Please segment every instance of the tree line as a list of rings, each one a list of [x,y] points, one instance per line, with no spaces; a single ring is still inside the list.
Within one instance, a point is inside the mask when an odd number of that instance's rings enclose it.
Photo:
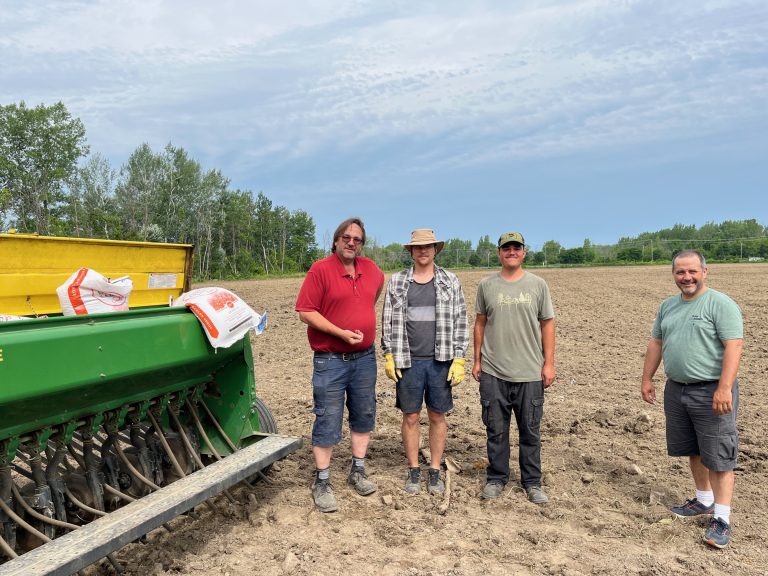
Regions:
[[[320,255],[315,238],[315,223],[308,213],[275,205],[265,194],[230,188],[230,180],[218,170],[206,170],[182,148],[169,144],[160,151],[152,150],[148,144],[141,144],[117,170],[99,153],[90,154],[83,123],[70,115],[63,103],[29,108],[23,103],[0,106],[0,228],[14,227],[18,232],[46,235],[195,244],[194,275],[199,279],[238,277],[304,271]]]
[[[586,238],[580,247],[566,248],[555,240],[548,240],[540,247],[528,246],[526,263],[539,266],[612,265],[669,262],[674,254],[682,249],[693,248],[700,250],[708,260],[721,261],[768,260],[768,228],[751,219],[740,221],[725,221],[719,224],[708,223],[700,227],[678,224],[668,229],[640,234],[636,237],[622,237],[618,243],[609,245],[596,245]],[[487,235],[480,238],[474,248],[471,241],[453,238],[446,241],[443,249],[435,260],[439,265],[452,268],[497,266],[497,246]],[[401,244],[396,243],[380,246],[373,241],[366,245],[364,253],[376,261],[382,269],[391,270],[410,266],[410,256]]]
[[[114,168],[102,154],[90,152],[83,123],[70,115],[63,103],[29,108],[23,102],[0,107],[0,230],[13,226],[20,232],[48,235],[195,244],[194,274],[197,279],[245,278],[266,274],[302,272],[327,252],[317,246],[314,219],[304,210],[291,211],[272,202],[265,194],[231,188],[229,179],[216,169],[206,170],[182,148],[169,144],[159,152],[145,144],[139,145],[120,168]],[[527,262],[533,265],[615,264],[669,261],[675,252],[684,248],[699,248],[709,260],[768,259],[768,228],[753,220],[707,223],[701,227],[678,224],[671,228],[621,239],[614,245],[595,245],[587,238],[580,247],[565,248],[557,240],[549,240],[540,247],[529,247]],[[474,246],[469,239],[448,239],[436,262],[449,268],[496,266],[496,245],[486,234]],[[410,266],[410,257],[401,244],[380,245],[371,237],[363,252],[387,271]]]

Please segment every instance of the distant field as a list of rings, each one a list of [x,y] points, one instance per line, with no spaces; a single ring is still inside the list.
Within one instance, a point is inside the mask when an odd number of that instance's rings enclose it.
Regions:
[[[464,472],[454,477],[451,504],[444,517],[436,513],[440,500],[424,494],[414,497],[404,494],[405,461],[400,442],[400,414],[394,407],[394,388],[379,368],[377,428],[370,447],[369,469],[380,490],[366,499],[354,495],[344,483],[350,454],[346,437],[336,451],[332,476],[341,509],[327,516],[313,511],[309,491],[312,469],[309,443],[275,467],[271,485],[259,484],[254,503],[228,516],[213,516],[203,509],[204,520],[186,524],[183,532],[153,534],[149,546],[130,546],[119,553],[134,574],[208,573],[234,576],[260,574],[345,574],[401,576],[543,574],[568,575],[595,574],[764,574],[768,558],[764,544],[768,521],[762,511],[768,454],[764,420],[768,412],[768,264],[725,265],[712,265],[709,285],[733,296],[744,310],[746,338],[741,374],[742,402],[739,418],[741,452],[734,505],[734,538],[731,548],[716,553],[701,544],[702,524],[672,521],[666,507],[691,496],[693,489],[685,460],[667,457],[664,446],[664,420],[661,405],[649,406],[639,399],[639,383],[644,351],[658,303],[676,290],[668,266],[536,270],[550,283],[557,314],[557,383],[547,392],[543,428],[543,468],[551,503],[542,509],[528,503],[512,481],[501,501],[483,502],[478,498],[484,479],[485,438],[476,383],[469,380],[455,389],[455,410],[449,417],[448,453],[462,465]],[[281,432],[307,436],[312,426],[311,357],[303,326],[292,309],[301,278],[224,283],[260,311],[269,308],[269,325],[264,334],[253,339],[258,392],[275,413]],[[488,270],[458,271],[472,312],[477,284]],[[516,448],[513,442],[512,470],[517,475]]]

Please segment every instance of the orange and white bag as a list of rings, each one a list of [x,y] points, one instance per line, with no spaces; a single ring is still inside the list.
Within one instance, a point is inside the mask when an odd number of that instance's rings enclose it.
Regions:
[[[57,288],[57,293],[64,316],[81,315],[95,313],[128,311],[128,298],[133,286],[130,277],[126,276],[112,280],[89,268],[81,268],[68,278],[66,282]]]
[[[215,287],[207,287],[192,290],[182,294],[171,306],[186,306],[194,313],[203,326],[210,343],[214,348],[228,348],[243,338],[249,330],[254,330],[258,334],[262,333],[266,324],[267,314],[260,315],[235,294],[223,288]]]

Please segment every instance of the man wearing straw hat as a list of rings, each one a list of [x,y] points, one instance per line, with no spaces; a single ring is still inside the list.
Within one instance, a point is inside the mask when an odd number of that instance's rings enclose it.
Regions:
[[[412,232],[410,243],[403,245],[411,254],[413,267],[393,274],[387,286],[383,310],[381,343],[385,359],[385,370],[387,377],[396,382],[396,405],[403,413],[401,429],[403,444],[409,468],[404,490],[412,494],[419,494],[421,473],[419,461],[420,418],[422,402],[426,403],[429,425],[430,467],[428,473],[427,490],[429,494],[442,494],[446,488],[440,477],[441,462],[445,447],[447,432],[446,413],[453,409],[452,386],[464,381],[465,354],[468,343],[467,313],[463,291],[456,275],[434,264],[435,260],[445,243],[436,239],[433,230],[419,229]]]

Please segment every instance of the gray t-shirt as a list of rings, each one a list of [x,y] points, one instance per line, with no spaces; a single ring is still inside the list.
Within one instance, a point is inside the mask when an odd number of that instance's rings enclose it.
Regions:
[[[436,298],[434,279],[422,285],[414,281],[410,283],[407,294],[407,308],[406,329],[411,358],[417,359],[434,358],[435,354],[436,322],[435,318]]]
[[[481,351],[481,370],[509,382],[541,381],[541,371],[544,361],[542,345],[540,321],[555,318],[549,289],[545,281],[536,275],[526,272],[521,279],[513,282],[505,281],[499,273],[482,280],[478,287],[475,312],[487,316]]]
[[[662,339],[662,356],[667,377],[675,381],[685,383],[699,381],[719,380],[721,372],[724,349],[723,340],[743,339],[743,322],[740,308],[729,296],[708,288],[705,292],[692,300],[685,300],[678,294],[667,299],[660,305],[652,331],[652,338]]]

